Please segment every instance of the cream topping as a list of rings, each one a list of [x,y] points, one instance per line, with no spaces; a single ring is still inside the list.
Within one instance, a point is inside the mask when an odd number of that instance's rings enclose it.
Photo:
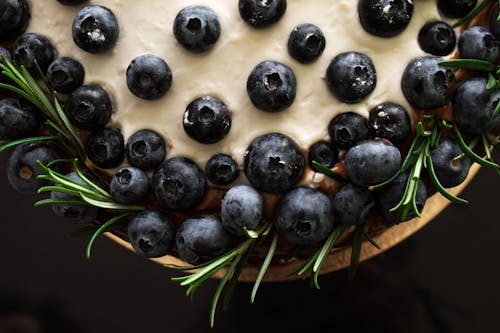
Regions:
[[[80,61],[86,69],[85,83],[99,83],[108,91],[114,100],[113,126],[121,127],[125,140],[140,129],[152,129],[164,135],[171,148],[167,157],[184,156],[194,159],[202,168],[211,156],[217,153],[229,153],[241,164],[246,149],[253,139],[265,133],[280,132],[289,135],[302,147],[307,148],[319,140],[328,139],[327,126],[333,117],[343,112],[354,111],[366,116],[371,109],[380,103],[391,101],[411,110],[400,88],[402,72],[413,58],[424,55],[417,42],[418,32],[424,24],[439,17],[435,0],[416,0],[412,22],[403,33],[393,38],[381,38],[366,34],[359,22],[356,0],[289,0],[286,14],[278,23],[267,29],[256,30],[240,19],[237,0],[150,0],[146,1],[112,0],[87,1],[86,5],[102,5],[112,10],[119,21],[120,35],[117,45],[110,51],[98,55],[87,53],[76,46],[72,39],[72,21],[81,6],[64,6],[53,0],[32,0],[32,16],[28,31],[47,35],[58,49],[59,56],[70,56]],[[279,61],[292,68],[299,82],[295,103],[285,111],[273,114],[260,111],[253,106],[247,94],[246,85],[248,75],[258,63],[267,60]],[[324,77],[330,61],[338,54],[347,51],[361,52],[370,56],[376,67],[378,81],[375,91],[360,103],[353,105],[341,103],[328,90]],[[226,103],[232,114],[232,127],[228,136],[219,143],[208,145],[201,144],[188,137],[183,128],[183,117],[186,106],[195,99],[204,95],[217,96]],[[182,48],[173,35],[173,22],[180,9],[192,5],[204,5],[214,10],[219,17],[222,29],[221,36],[213,49],[203,54],[193,54]],[[127,68],[132,59],[147,52],[164,58],[173,71],[173,84],[168,93],[158,101],[146,101],[135,97],[127,88],[125,76]],[[311,23],[321,27],[327,42],[323,55],[313,64],[303,65],[291,58],[287,50],[288,37],[293,28],[302,23]],[[307,181],[315,182],[312,174]]]

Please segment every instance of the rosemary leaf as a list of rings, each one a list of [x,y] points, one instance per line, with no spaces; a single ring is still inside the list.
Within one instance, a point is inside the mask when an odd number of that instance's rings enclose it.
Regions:
[[[462,135],[459,130],[457,126],[453,126],[453,131],[455,135],[457,142],[464,153],[469,157],[475,162],[483,166],[489,167],[497,170],[500,169],[500,167],[498,164],[484,159],[475,153],[465,142]]]
[[[271,263],[272,259],[273,258],[277,247],[278,237],[277,233],[275,232],[273,236],[271,244],[268,252],[259,271],[252,290],[250,300],[252,304],[254,303],[259,287]]]
[[[9,142],[4,144],[0,146],[0,152],[2,152],[8,149],[16,146],[22,144],[35,142],[46,141],[57,140],[61,138],[57,136],[41,136],[39,137],[33,137],[21,139]]]
[[[312,161],[313,166],[322,173],[331,178],[337,181],[342,183],[346,183],[347,181],[342,175],[334,171],[322,164],[316,161]]]
[[[463,25],[471,20],[475,17],[488,5],[494,1],[495,0],[484,0],[481,2],[463,18],[456,22],[453,26],[455,28],[459,27]]]
[[[86,249],[86,258],[90,260],[91,254],[91,250],[94,243],[97,237],[102,233],[107,231],[109,227],[121,220],[130,214],[131,213],[125,213],[120,215],[119,215],[112,218],[100,226],[94,233],[88,243]]]
[[[107,199],[112,199],[112,198],[111,194],[110,194],[99,186],[97,185],[86,176],[82,173],[78,166],[78,159],[73,160],[73,169],[81,180],[82,180],[93,189],[103,197]]]
[[[497,86],[497,81],[493,74],[492,73],[488,73],[488,79],[486,87],[487,90],[490,90]]]
[[[83,201],[92,206],[110,210],[129,211],[141,211],[146,209],[142,206],[138,206],[124,205],[109,201],[103,201],[94,199],[83,193],[80,193],[80,197],[81,197]]]
[[[363,236],[364,225],[359,225],[355,228],[352,246],[352,251],[349,270],[348,275],[349,280],[353,280],[356,274],[360,259],[363,240],[362,236]]]
[[[35,207],[39,207],[47,205],[65,204],[72,205],[85,205],[86,203],[81,200],[75,199],[43,199],[45,200],[40,200],[35,203],[34,205]]]
[[[474,70],[488,72],[492,72],[496,70],[497,66],[490,62],[484,60],[472,59],[453,59],[449,60],[445,60],[438,62],[439,66],[448,67],[460,68],[468,70]]]
[[[365,228],[363,228],[362,233],[366,240],[376,248],[379,250],[381,250],[381,248],[378,244],[369,234]]]

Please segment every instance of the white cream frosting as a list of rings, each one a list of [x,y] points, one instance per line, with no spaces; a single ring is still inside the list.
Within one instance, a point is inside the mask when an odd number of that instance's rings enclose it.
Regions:
[[[106,6],[114,12],[120,24],[120,36],[117,45],[109,52],[98,55],[87,53],[76,46],[72,39],[72,21],[81,6],[64,6],[54,0],[31,0],[32,18],[28,31],[47,35],[58,49],[59,56],[70,56],[80,61],[86,69],[85,83],[99,83],[108,91],[114,100],[113,125],[121,128],[126,139],[139,129],[151,129],[163,134],[171,147],[168,157],[185,156],[194,159],[202,168],[212,155],[223,152],[231,155],[241,164],[245,150],[255,137],[270,132],[280,132],[288,135],[305,149],[321,139],[328,139],[327,126],[334,116],[347,111],[354,111],[367,116],[370,109],[383,102],[392,101],[410,109],[400,87],[402,73],[411,59],[423,55],[417,41],[418,32],[424,24],[439,17],[435,0],[416,0],[414,14],[409,27],[397,37],[385,39],[369,35],[360,26],[356,0],[288,0],[288,8],[284,17],[270,28],[258,30],[247,25],[239,16],[237,0],[154,0],[142,1],[120,0],[92,0],[85,4]],[[326,70],[333,57],[344,51],[355,51],[364,53],[371,57],[377,70],[378,82],[375,91],[360,103],[352,105],[341,103],[330,92],[324,79]],[[246,85],[248,76],[255,66],[263,60],[273,60],[281,62],[292,68],[299,82],[295,103],[285,111],[273,114],[260,111],[253,106],[247,94]],[[210,145],[200,144],[187,136],[182,125],[185,108],[192,100],[204,95],[217,96],[225,102],[232,113],[232,127],[228,136],[218,143]],[[194,54],[183,49],[175,39],[172,28],[174,19],[181,9],[191,5],[204,5],[214,10],[219,17],[222,29],[221,36],[213,49],[206,53]],[[127,67],[132,59],[146,53],[158,55],[168,63],[173,73],[173,84],[168,93],[158,101],[146,101],[135,97],[127,88],[125,76]],[[302,23],[311,23],[320,27],[326,38],[326,48],[322,56],[313,64],[303,65],[291,58],[287,50],[288,37],[293,28]]]

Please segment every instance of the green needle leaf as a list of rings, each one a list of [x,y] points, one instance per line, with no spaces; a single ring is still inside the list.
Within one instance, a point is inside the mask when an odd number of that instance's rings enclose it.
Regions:
[[[270,247],[268,252],[259,271],[253,287],[250,299],[251,303],[253,304],[260,285],[271,263],[272,259],[273,258],[277,247],[278,237],[277,233],[274,233]]]
[[[22,144],[30,143],[35,142],[46,141],[57,140],[61,138],[57,136],[41,136],[39,137],[34,137],[26,138],[9,142],[5,143],[0,146],[0,152],[2,152],[8,149],[16,146]]]
[[[455,135],[457,142],[464,153],[469,157],[475,162],[481,165],[492,168],[497,170],[500,169],[500,167],[498,164],[484,159],[475,153],[465,142],[457,126],[453,126],[453,131]]]
[[[312,161],[313,166],[322,173],[331,178],[337,181],[342,183],[346,183],[347,181],[343,176],[338,173],[335,172],[329,168],[322,164],[316,161]]]
[[[109,220],[105,223],[100,226],[95,232],[90,239],[86,248],[86,258],[90,260],[91,254],[91,250],[96,238],[104,232],[108,230],[109,227],[121,220],[130,214],[131,213],[126,213],[114,217]]]
[[[446,67],[451,67],[460,68],[468,70],[475,70],[479,71],[492,72],[496,70],[497,66],[490,62],[484,60],[472,59],[453,59],[449,60],[444,60],[437,63],[441,66]]]
[[[494,1],[495,0],[483,0],[483,1],[479,3],[476,7],[463,18],[456,22],[453,26],[455,28],[459,27],[463,25],[471,20],[475,17],[488,5]]]

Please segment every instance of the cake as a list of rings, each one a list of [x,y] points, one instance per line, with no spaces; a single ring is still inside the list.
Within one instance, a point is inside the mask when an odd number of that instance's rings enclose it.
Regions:
[[[178,258],[167,262],[198,271],[176,280],[193,292],[204,279],[222,271],[221,289],[229,281],[235,281],[246,266],[259,267],[256,289],[268,268],[295,260],[305,264],[299,267],[298,276],[312,278],[316,285],[323,262],[339,248],[353,247],[353,268],[358,261],[361,244],[393,226],[420,215],[429,196],[438,191],[451,201],[466,202],[447,191],[465,181],[473,162],[499,169],[489,154],[489,148],[499,142],[495,133],[500,122],[497,104],[500,97],[496,75],[499,29],[493,14],[497,9],[488,1],[475,13],[476,1],[342,0],[337,1],[279,0],[267,1],[151,0],[146,3],[125,1],[0,0],[0,29],[4,56],[0,118],[0,135],[7,147],[14,147],[7,167],[10,184],[21,192],[51,192],[51,196],[38,204],[53,204],[54,212],[86,227],[96,236],[106,231],[131,244],[136,253],[148,258]],[[476,137],[484,138],[484,150],[466,147]],[[450,26],[467,16],[457,29]],[[49,90],[38,90],[45,80]]]

